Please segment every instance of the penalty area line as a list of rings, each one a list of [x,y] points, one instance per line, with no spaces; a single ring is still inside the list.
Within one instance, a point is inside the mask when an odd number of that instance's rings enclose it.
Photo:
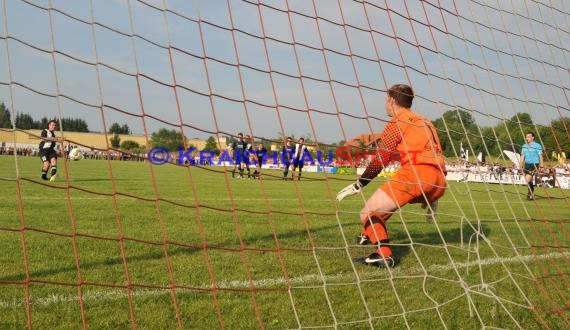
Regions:
[[[528,262],[539,260],[565,258],[570,257],[570,252],[561,253],[555,252],[553,253],[538,255],[525,255],[514,257],[496,257],[461,263],[437,264],[426,267],[427,273],[441,271],[448,271],[454,269],[461,269],[483,265],[487,266],[502,263],[511,263]],[[343,273],[324,277],[317,274],[311,274],[290,278],[289,281],[295,288],[295,285],[303,286],[308,283],[315,282],[354,281],[354,273]],[[91,290],[83,292],[83,301],[103,301],[125,299],[127,294],[125,289],[115,289],[111,290],[97,291]],[[31,305],[49,306],[62,303],[75,302],[79,301],[78,295],[63,295],[56,293],[51,293],[46,296],[31,298]],[[261,288],[269,288],[277,286],[284,286],[288,284],[284,277],[253,280],[253,286]],[[170,295],[170,289],[136,289],[131,292],[132,297],[144,296]],[[242,289],[250,287],[250,281],[221,281],[217,283],[217,287],[223,289]],[[5,309],[23,307],[26,303],[25,298],[16,298],[9,300],[0,300],[0,309]],[[397,267],[392,270],[392,274],[396,276],[404,276],[404,272],[410,274],[425,273],[421,268],[405,269]],[[362,280],[366,280],[366,277],[375,277],[381,269],[371,268],[370,271],[362,272],[360,276]],[[212,285],[203,285],[196,288],[204,290],[212,289]],[[186,291],[190,292],[192,290],[180,288],[178,292],[182,293]]]

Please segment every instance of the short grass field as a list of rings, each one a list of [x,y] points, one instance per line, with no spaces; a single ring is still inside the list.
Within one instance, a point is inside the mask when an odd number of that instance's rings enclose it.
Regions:
[[[361,265],[361,259],[375,250],[371,246],[356,246],[355,237],[361,229],[358,216],[364,197],[356,195],[337,204],[334,200],[337,191],[355,179],[347,175],[304,174],[302,181],[282,181],[280,171],[267,171],[263,181],[234,179],[220,167],[153,166],[149,162],[86,160],[59,164],[59,177],[54,183],[40,180],[40,160],[30,157],[0,156],[0,329],[125,329],[130,328],[153,329],[301,329],[474,329],[489,328],[562,329],[570,327],[570,228],[570,190],[538,188],[536,201],[525,201],[524,187],[518,186],[450,182],[435,223],[427,223],[420,205],[408,205],[390,219],[388,229],[398,265],[390,270]],[[365,195],[370,195],[383,178],[365,188]]]

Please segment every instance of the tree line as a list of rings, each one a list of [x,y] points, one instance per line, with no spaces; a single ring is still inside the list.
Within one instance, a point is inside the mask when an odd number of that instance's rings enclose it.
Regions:
[[[42,129],[46,128],[51,118],[44,117],[36,121],[31,115],[23,113],[17,113],[14,121],[16,128],[25,130],[32,129]],[[61,124],[65,129],[66,131],[77,132],[90,132],[88,125],[83,119],[66,117],[61,119]],[[11,129],[12,127],[11,115],[4,103],[0,103],[0,128],[7,128]],[[113,123],[107,131],[112,134],[131,134],[131,130],[127,124],[120,125],[117,123]],[[59,123],[59,120],[52,118],[55,120]]]
[[[23,113],[18,113],[14,120],[15,126],[19,129],[43,129],[47,127],[48,123],[52,118],[43,117],[36,121],[31,115]],[[88,124],[82,119],[65,117],[67,118],[61,118],[61,123],[68,131],[79,132],[89,132]],[[0,103],[0,128],[7,128],[11,129],[12,127],[11,115],[4,103]]]
[[[503,150],[510,150],[519,152],[527,132],[533,132],[547,153],[559,148],[567,153],[570,149],[570,117],[562,117],[556,120],[552,120],[549,126],[535,124],[529,113],[517,113],[512,118],[502,121],[495,126],[483,127],[477,124],[471,113],[467,111],[458,109],[447,111],[439,118],[432,122],[438,131],[444,155],[448,157],[457,157],[460,153],[458,145],[462,144],[473,156],[481,152],[493,156],[500,156]],[[162,128],[151,134],[151,141],[154,146],[160,146],[174,151],[185,144],[179,130]],[[119,134],[131,135],[131,130],[127,124],[112,123],[107,132],[114,135],[109,139],[114,148],[133,151],[145,149],[134,141],[129,140],[121,141]],[[16,127],[20,129],[42,129],[46,127],[49,119],[45,117],[35,121],[29,114],[17,113],[15,120]],[[83,132],[89,132],[88,125],[83,119],[71,118],[62,118],[61,122],[66,131]],[[12,128],[10,113],[4,103],[0,103],[0,128]],[[218,154],[220,151],[215,138],[211,135],[206,141],[205,150],[211,150]],[[332,147],[345,145],[343,140],[329,145]],[[311,144],[312,140],[309,133],[305,138],[306,144]],[[279,133],[275,141],[283,141],[283,134]],[[270,140],[262,140],[266,142]]]
[[[438,131],[444,155],[448,157],[455,157],[460,154],[459,145],[463,144],[472,156],[484,151],[485,155],[500,156],[503,150],[510,150],[520,153],[521,148],[525,141],[526,132],[531,132],[535,134],[537,142],[541,143],[548,156],[552,151],[559,148],[567,153],[570,149],[570,117],[561,117],[560,119],[552,120],[549,126],[535,124],[528,113],[518,113],[509,119],[505,120],[494,126],[484,127],[477,125],[470,112],[458,109],[445,112],[441,118],[436,119],[433,123]]]

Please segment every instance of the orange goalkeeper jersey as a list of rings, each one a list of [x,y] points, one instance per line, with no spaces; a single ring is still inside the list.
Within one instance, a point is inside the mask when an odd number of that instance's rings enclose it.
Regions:
[[[409,110],[402,110],[388,122],[384,130],[380,135],[380,139],[379,150],[391,156],[392,160],[394,159],[399,160],[402,165],[433,165],[439,167],[445,172],[444,158],[442,152],[442,148],[435,128],[429,120],[420,115]],[[382,164],[388,163],[391,159],[381,159]]]

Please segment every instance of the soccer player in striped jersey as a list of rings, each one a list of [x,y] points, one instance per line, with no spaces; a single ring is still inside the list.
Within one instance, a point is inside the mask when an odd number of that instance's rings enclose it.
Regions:
[[[41,141],[39,145],[39,155],[41,159],[42,163],[42,171],[41,178],[44,180],[48,180],[47,174],[51,166],[51,171],[49,181],[55,181],[57,174],[57,151],[55,150],[57,138],[56,139],[55,130],[58,123],[54,120],[50,120],[48,123],[48,128],[42,130],[40,135]]]
[[[367,264],[383,267],[391,267],[395,265],[388,237],[386,222],[394,212],[409,203],[419,203],[428,208],[428,215],[433,216],[437,208],[438,200],[443,196],[446,187],[445,166],[441,145],[435,128],[429,120],[415,113],[411,109],[414,92],[410,86],[402,84],[392,86],[388,91],[385,103],[386,113],[391,118],[380,135],[378,151],[357,182],[350,185],[338,192],[337,201],[357,193],[380,173],[394,155],[398,155],[401,167],[390,180],[381,185],[366,202],[360,213],[360,219],[364,227],[357,239],[357,243],[362,245],[369,244],[376,244],[378,248],[363,261]]]
[[[298,167],[298,175],[297,180],[300,180],[304,163],[303,158],[304,154],[307,149],[306,145],[304,144],[305,140],[301,137],[295,145],[295,150],[293,158],[292,173],[292,178],[290,179],[294,180],[295,172],[295,171]]]

